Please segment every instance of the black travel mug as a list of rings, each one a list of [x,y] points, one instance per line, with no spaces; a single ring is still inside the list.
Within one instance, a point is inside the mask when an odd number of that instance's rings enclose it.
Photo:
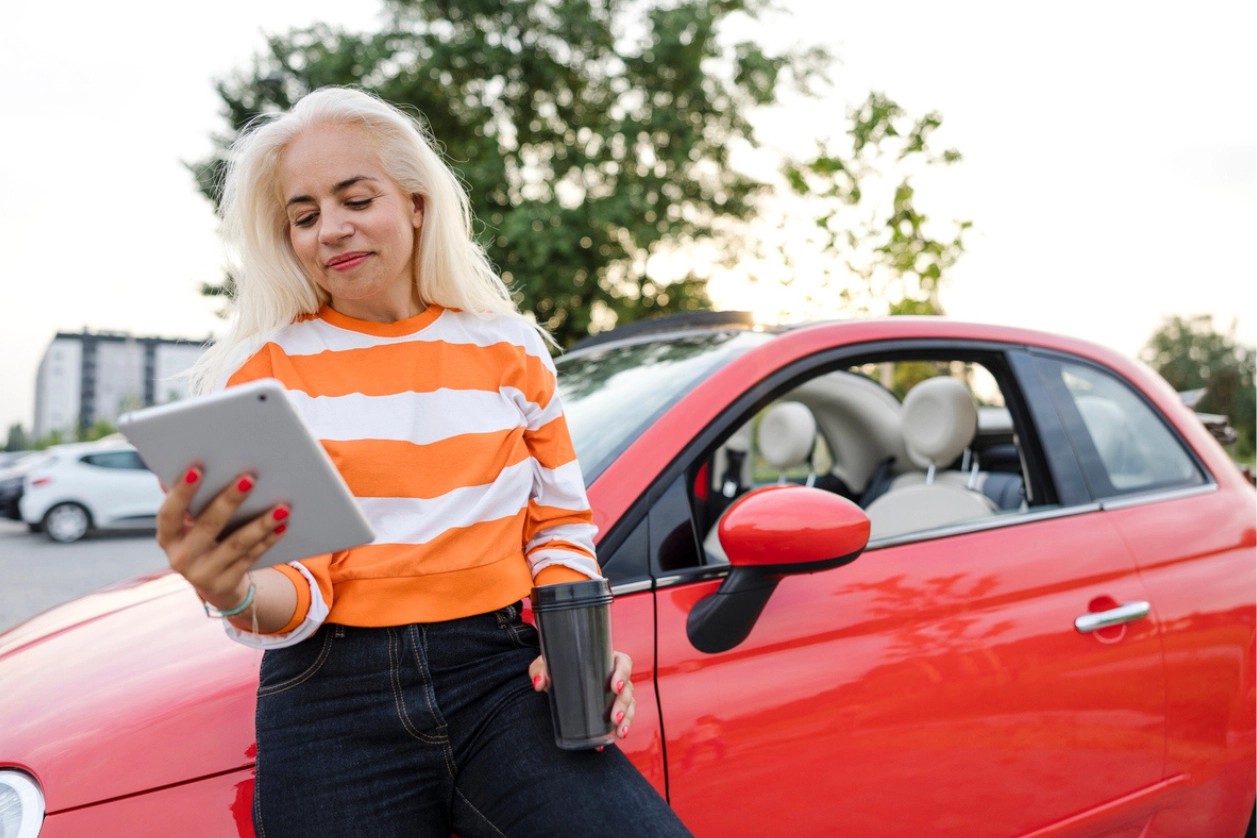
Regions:
[[[549,702],[557,746],[569,750],[587,749],[611,743],[614,739],[614,726],[609,717],[615,695],[610,686],[613,665],[610,622],[611,591],[607,579],[535,586],[531,593],[532,608],[535,615],[542,650],[550,675]]]

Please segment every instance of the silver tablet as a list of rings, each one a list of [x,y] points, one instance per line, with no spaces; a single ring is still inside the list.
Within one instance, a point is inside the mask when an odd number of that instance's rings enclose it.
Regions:
[[[127,413],[119,418],[118,428],[137,449],[144,462],[169,487],[181,479],[190,465],[201,465],[204,477],[190,507],[194,517],[220,492],[245,472],[254,475],[257,483],[224,531],[228,533],[283,501],[292,508],[287,533],[256,562],[258,568],[369,543],[374,537],[371,527],[326,452],[311,433],[275,379],[261,379],[206,396],[195,397]]]

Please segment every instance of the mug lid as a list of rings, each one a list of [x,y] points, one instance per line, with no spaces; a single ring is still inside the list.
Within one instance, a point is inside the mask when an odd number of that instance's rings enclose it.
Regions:
[[[613,600],[609,580],[601,579],[558,583],[532,587],[530,597],[533,609],[538,610],[566,608],[609,603]]]

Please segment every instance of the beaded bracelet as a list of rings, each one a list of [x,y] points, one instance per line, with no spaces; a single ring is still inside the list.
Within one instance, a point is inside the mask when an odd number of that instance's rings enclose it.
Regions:
[[[255,596],[256,588],[254,583],[250,580],[250,584],[243,602],[235,608],[227,611],[220,611],[214,608],[207,602],[202,602],[207,616],[213,618],[227,618],[241,613],[251,605]]]

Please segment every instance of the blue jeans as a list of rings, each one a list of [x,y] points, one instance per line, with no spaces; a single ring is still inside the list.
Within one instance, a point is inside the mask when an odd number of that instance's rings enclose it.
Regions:
[[[282,836],[437,836],[618,835],[669,836],[690,834],[663,800],[616,746],[601,751],[563,751],[556,746],[545,694],[534,692],[526,669],[539,652],[536,631],[520,619],[517,605],[493,613],[446,622],[377,628],[325,625],[314,637],[292,647],[267,651],[262,660],[256,719],[258,748],[254,811],[255,831],[263,838]]]

